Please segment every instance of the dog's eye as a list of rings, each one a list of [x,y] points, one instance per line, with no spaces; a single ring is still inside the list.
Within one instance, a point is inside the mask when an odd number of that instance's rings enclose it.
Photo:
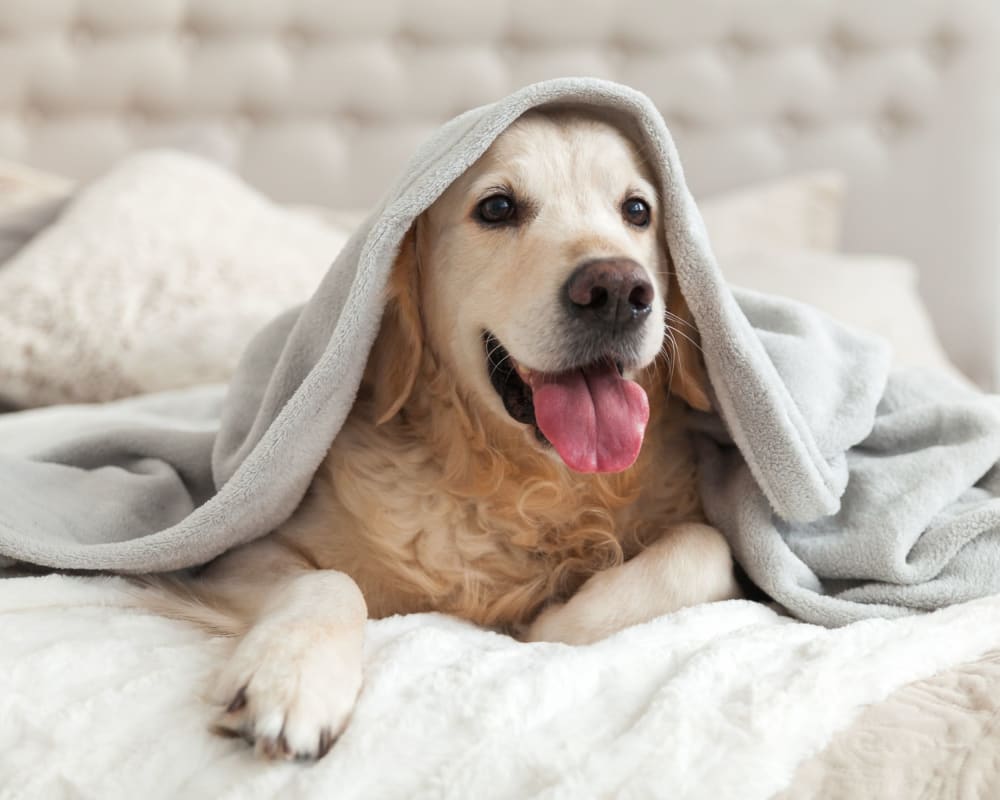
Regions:
[[[498,223],[509,222],[514,218],[516,211],[515,201],[509,196],[502,194],[496,194],[481,201],[478,206],[478,215],[481,220],[487,223]]]
[[[646,201],[636,197],[631,197],[624,202],[622,206],[622,212],[623,216],[629,223],[638,227],[647,227],[650,221],[650,209]]]

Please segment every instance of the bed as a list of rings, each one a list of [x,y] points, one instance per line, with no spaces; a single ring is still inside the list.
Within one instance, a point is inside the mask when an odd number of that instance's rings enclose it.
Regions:
[[[99,400],[225,378],[253,326],[306,293],[363,210],[372,204],[420,139],[447,117],[533,80],[571,73],[622,80],[649,94],[668,119],[726,272],[733,281],[799,297],[893,340],[899,360],[960,372],[983,387],[996,385],[997,90],[1000,13],[989,2],[886,2],[876,15],[862,2],[652,3],[626,9],[607,3],[494,5],[370,3],[357,7],[269,2],[95,4],[46,1],[4,10],[0,17],[0,155],[9,211],[0,225],[0,305],[2,394],[12,407]],[[420,615],[371,623],[365,691],[350,730],[327,759],[313,766],[255,763],[239,743],[212,737],[204,682],[231,645],[180,624],[134,611],[119,579],[13,575],[0,582],[0,797],[586,796],[784,797],[994,796],[1000,779],[993,757],[1000,667],[999,600],[989,598],[920,617],[826,629],[793,622],[763,605],[736,602],[685,610],[586,648],[523,644],[440,616]],[[212,302],[191,310],[163,279],[179,258],[140,259],[142,235],[127,244],[91,226],[92,247],[130,277],[115,305],[88,304],[108,291],[70,258],[46,258],[36,233],[60,226],[60,212],[91,179],[121,175],[131,152],[164,145],[223,165],[262,195],[204,165],[190,171],[245,221],[266,219],[274,240],[238,270],[255,301],[235,305],[223,290],[233,275],[220,269],[204,278]],[[120,313],[147,295],[158,285],[157,309],[187,309],[176,324],[202,330],[210,319],[235,334],[174,356],[169,369],[148,370],[155,336]],[[237,229],[195,258],[233,266]],[[288,265],[282,294],[266,278],[277,254]],[[179,173],[173,156],[147,158],[146,169]],[[868,289],[863,302],[847,291],[861,279]]]

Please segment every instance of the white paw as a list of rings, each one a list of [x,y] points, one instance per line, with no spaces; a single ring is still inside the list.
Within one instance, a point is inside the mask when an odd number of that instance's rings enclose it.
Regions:
[[[588,626],[585,620],[579,619],[575,608],[564,604],[555,604],[543,610],[528,628],[522,639],[527,642],[555,642],[573,645],[583,645],[590,644],[603,638],[615,630],[606,631],[595,626]]]
[[[217,681],[213,698],[225,707],[216,725],[217,732],[242,737],[254,745],[257,756],[280,759],[312,759],[322,757],[345,729],[362,684],[362,652],[358,633],[310,620],[293,623],[261,625],[251,630],[240,643]]]
[[[556,642],[580,646],[594,643],[609,636],[631,623],[622,617],[626,607],[625,592],[617,591],[614,582],[622,569],[618,568],[600,572],[590,577],[580,590],[568,602],[552,604],[543,609],[530,626],[524,639],[530,642]]]

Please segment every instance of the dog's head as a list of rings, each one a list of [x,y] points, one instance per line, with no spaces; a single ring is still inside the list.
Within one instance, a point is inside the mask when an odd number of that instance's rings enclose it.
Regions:
[[[569,468],[582,472],[617,472],[630,466],[638,455],[649,414],[647,395],[634,379],[663,353],[670,360],[667,370],[672,390],[700,409],[708,407],[693,325],[670,270],[655,179],[631,142],[609,122],[575,113],[535,111],[520,118],[419,219],[404,241],[391,281],[389,302],[376,356],[379,362],[375,384],[377,412],[381,421],[392,417],[406,401],[417,375],[423,346],[430,347],[442,369],[449,371],[465,394],[504,422],[533,431],[538,447],[553,447]],[[678,331],[670,337],[668,319]]]

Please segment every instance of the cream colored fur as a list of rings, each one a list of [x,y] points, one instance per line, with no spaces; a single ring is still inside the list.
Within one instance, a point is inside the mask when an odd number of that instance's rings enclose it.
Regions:
[[[631,144],[607,123],[565,114],[531,112],[516,123],[419,220],[405,240],[392,277],[385,316],[360,396],[296,514],[270,537],[225,554],[184,589],[200,603],[186,603],[184,615],[243,636],[215,689],[225,709],[219,727],[253,741],[264,756],[321,756],[344,727],[360,687],[364,619],[428,610],[447,612],[530,639],[585,643],[684,606],[738,596],[729,550],[720,534],[703,523],[692,452],[683,424],[684,403],[705,410],[709,403],[690,316],[669,275],[670,260],[661,237],[654,183]],[[575,264],[595,257],[629,257],[644,267],[657,290],[638,360],[625,371],[645,386],[652,415],[640,456],[632,467],[618,474],[585,475],[572,472],[523,425],[511,420],[489,381],[483,350],[482,331],[493,331],[522,368],[547,372],[561,369],[555,298]],[[512,233],[486,229],[471,217],[479,202],[500,188],[531,200],[531,220]],[[643,230],[622,221],[621,201],[636,192],[650,203],[655,220]]]

